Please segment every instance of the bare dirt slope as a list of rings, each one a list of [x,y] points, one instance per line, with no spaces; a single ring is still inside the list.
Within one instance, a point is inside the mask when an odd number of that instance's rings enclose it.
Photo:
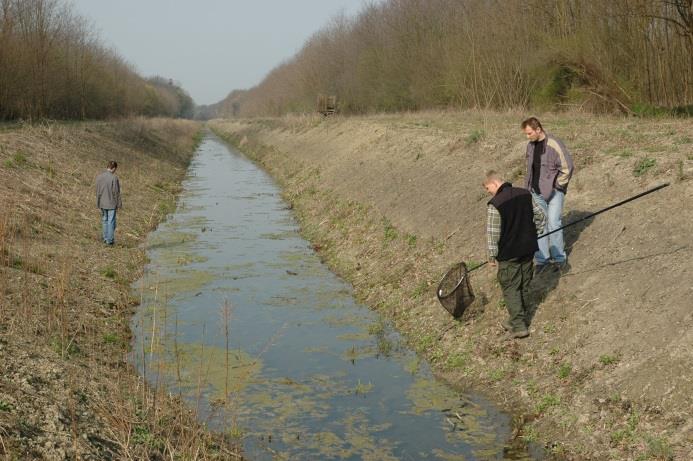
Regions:
[[[494,272],[481,268],[472,278],[478,301],[457,323],[439,306],[434,293],[438,279],[454,261],[485,261],[485,205],[488,199],[480,184],[485,170],[496,169],[517,185],[523,184],[525,139],[518,127],[524,113],[438,113],[322,119],[312,117],[213,121],[212,127],[266,167],[284,186],[287,199],[294,203],[305,232],[332,266],[355,285],[358,294],[370,305],[392,318],[414,347],[426,355],[446,379],[459,386],[475,386],[514,410],[525,423],[518,437],[524,441],[542,441],[557,458],[588,459],[688,459],[693,450],[693,300],[693,209],[693,121],[682,119],[645,120],[558,114],[540,116],[547,131],[563,139],[575,158],[576,170],[566,199],[564,224],[667,181],[671,186],[566,230],[571,272],[562,276],[554,271],[536,278],[533,290],[538,309],[527,340],[509,341],[498,324],[505,316]]]
[[[129,363],[131,315],[139,299],[131,294],[130,284],[139,277],[145,263],[143,239],[175,206],[175,196],[194,149],[195,137],[201,126],[191,122],[164,120],[127,120],[109,123],[50,124],[0,127],[0,339],[0,458],[9,460],[118,459],[228,459],[232,454],[209,435],[182,403],[161,390],[146,386]],[[94,180],[110,159],[118,160],[124,207],[118,215],[115,247],[107,247],[101,241],[100,214],[95,204]]]

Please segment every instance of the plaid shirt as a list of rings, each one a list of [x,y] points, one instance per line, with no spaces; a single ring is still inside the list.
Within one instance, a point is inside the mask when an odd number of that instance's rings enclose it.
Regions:
[[[498,245],[501,235],[501,216],[499,212],[494,206],[489,204],[487,208],[487,224],[486,228],[488,255],[489,260],[495,260],[498,254]],[[537,232],[537,236],[543,232],[546,222],[546,216],[541,206],[537,204],[533,196],[532,198],[533,212],[533,219]]]

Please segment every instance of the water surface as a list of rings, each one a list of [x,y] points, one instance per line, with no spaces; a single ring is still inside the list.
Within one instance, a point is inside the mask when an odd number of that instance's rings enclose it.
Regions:
[[[165,384],[171,392],[180,393],[211,427],[242,439],[248,459],[383,460],[457,460],[524,459],[525,454],[509,454],[505,446],[510,436],[509,418],[479,396],[460,394],[434,379],[427,364],[403,346],[398,335],[372,311],[354,301],[351,288],[327,269],[298,233],[298,227],[272,179],[249,160],[211,135],[198,148],[186,179],[176,212],[147,239],[147,250],[150,260],[142,280],[134,284],[143,301],[134,321],[136,366],[152,384]]]

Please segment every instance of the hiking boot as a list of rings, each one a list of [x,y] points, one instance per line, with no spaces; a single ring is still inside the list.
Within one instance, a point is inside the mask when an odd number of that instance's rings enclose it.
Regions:
[[[530,333],[529,332],[526,328],[515,331],[511,331],[511,336],[516,339],[528,337]]]

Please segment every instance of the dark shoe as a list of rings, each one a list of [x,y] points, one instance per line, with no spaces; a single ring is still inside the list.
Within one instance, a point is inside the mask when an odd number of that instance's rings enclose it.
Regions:
[[[513,331],[511,334],[512,337],[516,339],[528,337],[530,333],[529,332],[526,328],[525,329],[521,329],[516,331]]]

